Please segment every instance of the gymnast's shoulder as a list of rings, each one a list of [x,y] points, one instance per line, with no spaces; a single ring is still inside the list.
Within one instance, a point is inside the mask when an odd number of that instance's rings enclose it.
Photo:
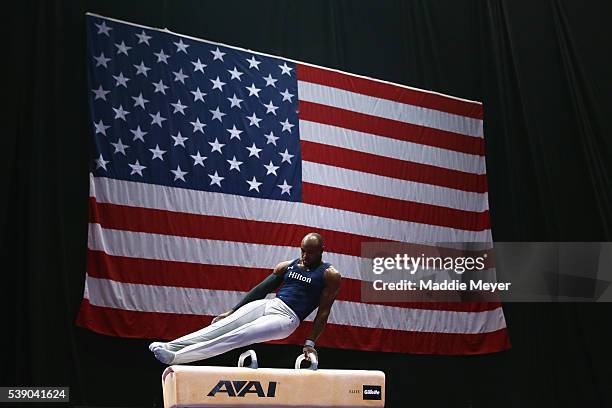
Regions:
[[[333,265],[329,265],[329,266],[324,272],[324,276],[326,280],[326,281],[339,282],[340,282],[341,278],[341,274],[340,273]]]
[[[273,271],[274,274],[280,275],[284,274],[284,273],[289,265],[292,263],[292,260],[289,260],[278,263],[277,265],[276,265]]]

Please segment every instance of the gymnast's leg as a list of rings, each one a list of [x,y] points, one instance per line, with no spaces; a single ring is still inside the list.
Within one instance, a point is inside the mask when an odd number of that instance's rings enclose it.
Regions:
[[[299,325],[299,319],[294,314],[293,316],[283,313],[276,313],[274,309],[274,303],[277,301],[271,301],[266,307],[266,314],[252,321],[244,324],[230,331],[211,339],[190,345],[181,349],[175,353],[171,364],[180,364],[209,358],[226,352],[233,349],[246,346],[251,344],[280,339],[288,337]]]
[[[278,299],[273,299],[252,302],[240,308],[231,315],[203,329],[175,340],[153,350],[157,359],[166,364],[179,364],[208,358],[245,345],[276,339],[284,338],[291,334],[299,325],[299,320],[291,310]]]
[[[261,299],[249,303],[241,307],[229,316],[214,323],[204,328],[181,337],[166,343],[157,342],[153,343],[149,346],[150,350],[155,354],[156,358],[162,362],[166,363],[173,358],[173,353],[191,345],[211,340],[235,329],[264,315],[266,302],[270,301],[267,299]]]

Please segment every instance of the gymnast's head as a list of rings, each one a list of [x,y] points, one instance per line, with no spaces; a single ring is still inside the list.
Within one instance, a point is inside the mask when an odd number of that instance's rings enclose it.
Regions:
[[[322,236],[317,233],[313,232],[305,235],[301,243],[301,263],[309,269],[313,269],[319,266],[321,262],[322,258],[322,254],[324,249],[324,240]]]

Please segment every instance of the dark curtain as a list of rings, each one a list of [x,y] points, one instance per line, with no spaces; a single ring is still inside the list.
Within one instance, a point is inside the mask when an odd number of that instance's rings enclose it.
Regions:
[[[612,81],[610,73],[611,8],[607,2],[562,0],[360,1],[106,1],[73,2],[31,1],[6,4],[3,22],[8,41],[2,46],[5,92],[1,169],[4,200],[0,200],[4,327],[0,385],[70,385],[72,405],[161,407],[160,366],[146,349],[147,341],[106,337],[74,327],[74,322],[83,289],[87,230],[88,160],[90,138],[85,75],[84,15],[86,11],[286,57],[484,102],[488,177],[493,234],[496,241],[610,241],[612,237],[612,125],[607,116],[612,110]],[[320,350],[322,367],[383,369],[387,375],[387,407],[501,407],[612,406],[609,383],[612,374],[609,304],[507,304],[505,308],[514,349],[507,352],[470,358],[401,355],[326,349]],[[257,345],[260,360],[268,367],[289,367],[300,349],[294,346]],[[239,350],[206,362],[212,364],[234,365]]]

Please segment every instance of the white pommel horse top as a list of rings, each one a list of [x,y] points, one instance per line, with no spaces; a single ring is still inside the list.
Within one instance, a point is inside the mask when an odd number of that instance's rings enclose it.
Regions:
[[[188,366],[176,365],[167,367],[162,376],[164,408],[228,407],[254,407],[258,406],[275,407],[384,407],[385,395],[385,375],[382,371],[318,369],[318,362],[314,353],[309,356],[311,363],[309,369],[300,369],[304,355],[299,356],[293,369],[258,368],[256,353],[251,349],[239,356],[238,367]],[[252,358],[249,367],[244,367],[244,362],[247,357]]]

